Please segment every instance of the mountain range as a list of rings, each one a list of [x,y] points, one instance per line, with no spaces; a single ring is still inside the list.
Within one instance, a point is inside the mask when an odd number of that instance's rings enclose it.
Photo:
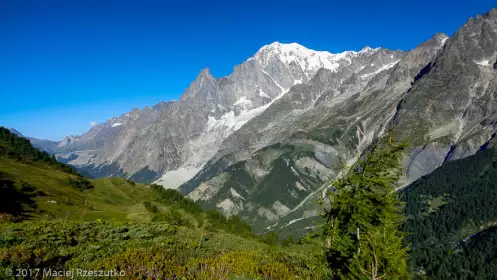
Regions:
[[[389,131],[399,140],[409,140],[410,148],[403,161],[406,172],[403,182],[405,186],[434,170],[445,162],[469,156],[486,147],[497,135],[497,8],[487,13],[471,18],[451,37],[438,33],[412,50],[402,51],[366,47],[359,51],[346,51],[338,54],[311,50],[296,43],[284,44],[276,42],[263,47],[226,77],[216,78],[205,68],[183,93],[179,101],[163,102],[141,110],[137,109],[99,124],[81,136],[69,136],[58,142],[30,138],[33,145],[56,156],[58,160],[71,165],[93,177],[123,176],[142,182],[155,182],[167,188],[175,188],[207,208],[216,208],[228,216],[238,214],[257,229],[312,228],[312,221],[318,213],[318,207],[314,202],[329,186],[329,181],[347,171],[369,145]]]

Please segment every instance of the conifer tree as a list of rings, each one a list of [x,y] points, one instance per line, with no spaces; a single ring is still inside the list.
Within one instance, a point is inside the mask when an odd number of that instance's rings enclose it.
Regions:
[[[326,220],[323,229],[323,234],[326,244],[326,256],[329,267],[333,270],[335,279],[408,279],[407,260],[407,249],[403,247],[404,234],[398,229],[403,220],[402,211],[402,205],[395,190],[402,173],[400,165],[401,154],[406,148],[406,143],[396,143],[389,134],[370,147],[347,175],[337,179],[332,185],[334,190],[327,194],[331,204],[325,211],[324,216]]]

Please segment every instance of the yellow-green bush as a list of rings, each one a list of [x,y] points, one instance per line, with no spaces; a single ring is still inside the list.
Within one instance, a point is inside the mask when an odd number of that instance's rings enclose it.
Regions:
[[[284,247],[265,244],[254,239],[223,233],[202,232],[191,228],[177,227],[161,222],[111,222],[107,221],[89,222],[32,221],[12,224],[0,224],[0,269],[26,267],[69,269],[80,268],[94,270],[124,270],[128,279],[327,279],[329,275],[318,249],[308,244]]]

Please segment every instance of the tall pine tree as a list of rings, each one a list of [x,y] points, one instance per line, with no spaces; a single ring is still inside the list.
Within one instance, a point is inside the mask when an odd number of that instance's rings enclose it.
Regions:
[[[407,249],[403,247],[404,234],[398,228],[403,219],[401,203],[395,190],[402,173],[400,166],[400,161],[402,153],[407,147],[406,143],[395,143],[390,134],[368,149],[348,175],[338,179],[332,184],[335,189],[327,194],[331,205],[325,208],[325,214],[326,222],[323,228],[323,235],[326,241],[326,256],[329,266],[334,271],[335,279],[408,279],[407,258]]]

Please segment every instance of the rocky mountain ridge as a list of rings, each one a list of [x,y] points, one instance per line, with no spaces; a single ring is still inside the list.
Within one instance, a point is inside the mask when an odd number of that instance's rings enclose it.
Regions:
[[[470,20],[450,38],[443,34],[439,34],[400,57],[399,61],[381,71],[365,83],[361,83],[361,75],[354,74],[337,82],[340,72],[331,73],[322,68],[308,83],[295,86],[283,97],[226,139],[219,151],[194,178],[180,187],[191,198],[202,203],[207,207],[217,208],[227,215],[239,214],[261,230],[272,228],[297,227],[301,229],[311,226],[318,209],[313,202],[326,190],[330,180],[342,172],[340,160],[351,165],[369,144],[392,127],[396,138],[410,140],[412,148],[403,160],[406,170],[405,185],[428,173],[446,161],[460,158],[470,155],[483,148],[496,134],[496,116],[497,72],[494,67],[497,59],[497,9]]]
[[[195,175],[218,150],[223,140],[241,127],[252,118],[260,114],[289,91],[295,85],[307,83],[321,68],[333,73],[351,72],[351,67],[368,75],[367,79],[372,77],[383,67],[388,67],[401,52],[389,51],[378,48],[374,49],[367,47],[360,51],[348,51],[337,54],[321,51],[313,51],[295,43],[285,44],[276,42],[261,48],[253,57],[235,67],[233,73],[228,76],[217,79],[213,77],[208,68],[201,71],[177,102],[165,102],[140,110],[136,109],[117,118],[113,118],[102,124],[97,125],[81,136],[67,137],[58,143],[52,143],[33,140],[34,145],[56,154],[59,159],[76,167],[93,176],[127,176],[139,181],[154,181],[167,187],[175,188]],[[360,65],[360,61],[366,62],[381,53],[386,58],[370,65]],[[393,58],[387,56],[391,53]]]

